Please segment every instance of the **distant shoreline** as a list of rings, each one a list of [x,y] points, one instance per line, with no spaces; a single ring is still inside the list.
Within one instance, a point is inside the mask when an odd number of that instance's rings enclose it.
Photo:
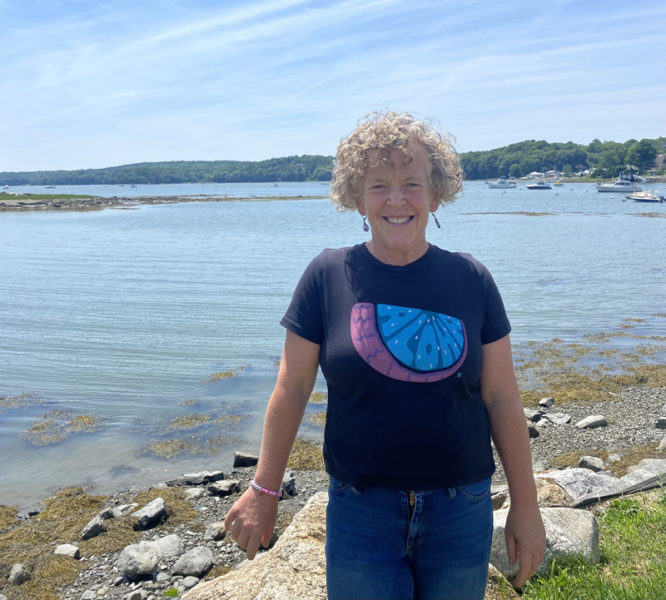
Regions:
[[[249,197],[243,198],[223,196],[158,196],[136,197],[115,197],[57,196],[45,194],[41,195],[15,195],[0,193],[0,212],[11,211],[58,210],[88,211],[109,208],[119,208],[130,209],[141,205],[152,204],[168,204],[194,202],[272,201],[279,200],[299,200],[326,199],[328,195],[271,196],[265,197]]]

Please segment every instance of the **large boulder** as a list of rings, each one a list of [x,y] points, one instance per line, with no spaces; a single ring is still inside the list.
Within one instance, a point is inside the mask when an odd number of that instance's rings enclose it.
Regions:
[[[219,600],[223,599],[244,600],[325,600],[326,596],[324,544],[326,527],[326,507],[329,496],[324,492],[319,492],[308,501],[270,551],[259,554],[254,561],[245,561],[236,569],[218,578],[200,584],[190,591],[186,593],[183,600]]]
[[[547,574],[554,559],[559,558],[582,558],[594,563],[598,562],[600,557],[598,525],[594,516],[591,512],[585,510],[562,507],[541,508],[541,513],[546,533],[547,546],[544,558],[536,573],[542,575]],[[490,562],[507,578],[513,578],[518,573],[518,563],[510,566],[506,552],[505,529],[508,510],[504,509],[494,512],[494,528],[492,542]]]

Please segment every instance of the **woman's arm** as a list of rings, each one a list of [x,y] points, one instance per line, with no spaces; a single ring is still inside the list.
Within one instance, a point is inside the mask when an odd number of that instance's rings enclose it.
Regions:
[[[265,418],[261,450],[254,480],[261,486],[270,490],[279,490],[292,446],[313,388],[319,363],[319,346],[291,332],[287,331],[276,384],[269,400]],[[225,528],[232,531],[232,536],[247,553],[248,559],[253,559],[260,545],[268,547],[277,516],[277,497],[260,493],[250,486],[230,510],[225,519]]]
[[[538,506],[526,420],[513,367],[510,340],[508,335],[483,347],[483,364],[481,380],[482,397],[489,413],[493,439],[506,475],[511,501],[505,531],[508,557],[511,564],[520,559],[519,570],[514,581],[515,587],[520,587],[533,575],[543,559],[545,548],[545,533]]]

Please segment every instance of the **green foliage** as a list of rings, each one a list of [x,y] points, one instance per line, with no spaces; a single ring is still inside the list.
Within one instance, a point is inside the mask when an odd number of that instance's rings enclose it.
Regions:
[[[278,158],[255,162],[245,161],[184,161],[149,163],[141,163],[98,169],[63,171],[7,172],[0,173],[0,183],[11,186],[26,185],[53,185],[142,184],[209,183],[265,182],[286,181],[330,181],[333,162],[333,157],[313,155],[303,155]]]
[[[653,600],[666,597],[666,536],[662,535],[666,525],[666,493],[662,490],[651,494],[614,500],[597,516],[600,529],[601,547],[601,563],[594,565],[582,561],[566,562],[555,562],[547,575],[533,580],[526,584],[523,595],[524,600]]]
[[[634,165],[640,170],[647,170],[653,167],[657,153],[657,150],[653,140],[644,139],[635,143],[628,149],[626,159],[629,164]]]
[[[549,143],[543,140],[529,140],[488,151],[462,153],[460,157],[466,179],[493,179],[500,176],[523,177],[534,171],[542,172],[554,169],[567,174],[571,174],[589,169],[595,169],[595,177],[613,177],[628,163],[643,171],[653,167],[658,150],[663,149],[666,139],[658,138],[653,140],[645,139],[640,141],[630,140],[624,143],[605,142],[595,139],[588,145],[575,144],[571,142],[561,143]]]
[[[257,162],[243,161],[181,161],[132,164],[107,168],[64,171],[0,172],[0,184],[13,186],[24,185],[163,184],[186,183],[219,183],[330,181],[334,158],[330,156],[302,155],[277,158]],[[547,171],[554,168],[567,174],[595,168],[595,177],[613,177],[628,163],[642,170],[652,169],[656,154],[663,151],[666,138],[655,139],[629,140],[623,143],[595,139],[588,145],[529,140],[488,151],[461,153],[460,158],[467,179],[493,179],[503,175],[522,177],[533,171]]]

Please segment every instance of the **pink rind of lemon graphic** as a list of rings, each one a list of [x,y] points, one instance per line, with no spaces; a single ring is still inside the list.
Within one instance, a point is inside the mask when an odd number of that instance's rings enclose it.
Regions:
[[[375,305],[371,303],[357,303],[352,309],[350,321],[350,331],[354,347],[363,360],[376,371],[393,379],[407,382],[426,383],[440,381],[454,374],[460,367],[466,358],[467,344],[465,343],[458,359],[447,368],[433,371],[421,372],[412,370],[399,363],[386,346],[377,329]],[[465,340],[464,324],[461,323]]]

